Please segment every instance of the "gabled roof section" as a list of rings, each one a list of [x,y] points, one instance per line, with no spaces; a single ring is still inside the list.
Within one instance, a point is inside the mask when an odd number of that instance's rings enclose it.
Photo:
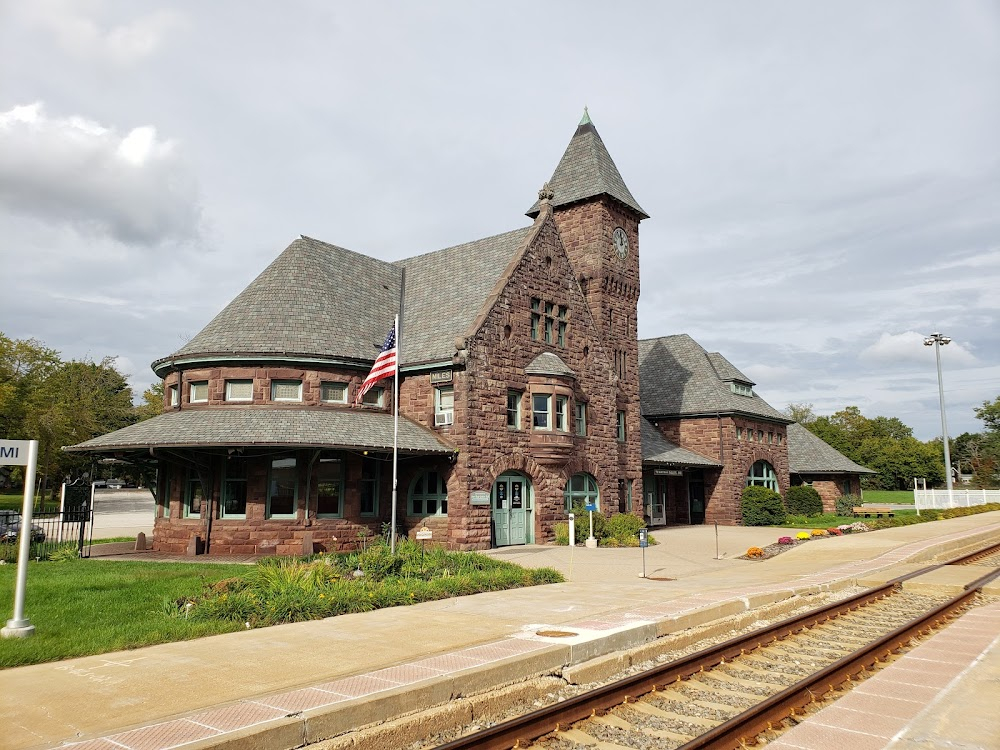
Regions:
[[[690,466],[701,467],[720,467],[720,463],[692,451],[680,447],[668,440],[647,419],[641,419],[641,437],[643,465],[652,465],[686,467]]]
[[[166,413],[65,449],[74,452],[106,452],[186,447],[202,448],[223,447],[310,447],[392,450],[394,423],[392,414],[361,409],[268,409],[228,406],[215,409],[188,409]],[[430,430],[401,415],[399,421],[398,444],[403,453],[447,455],[455,451]]]
[[[397,266],[304,236],[290,244],[273,262],[192,339],[171,356],[153,363],[153,369],[173,359],[209,355],[244,354],[279,355],[288,354],[373,361],[398,309],[401,273]]]
[[[455,339],[464,336],[514,256],[523,246],[534,228],[532,226],[418,256],[397,261],[391,265],[396,269],[405,269],[404,301],[401,325],[402,365],[450,361],[456,350]]]
[[[604,195],[608,195],[639,214],[641,218],[648,218],[648,214],[640,207],[630,192],[585,109],[584,115],[548,184],[553,193],[552,206],[557,207]],[[540,211],[540,200],[526,212],[529,217],[535,218]]]
[[[711,355],[687,334],[677,335],[639,341],[640,394],[642,414],[647,417],[668,417],[734,414],[762,418],[785,424],[792,422],[754,393],[750,396],[738,395],[731,390],[729,379],[721,378],[717,366],[727,375],[735,373],[745,382],[751,382],[719,354]]]
[[[575,378],[576,374],[559,356],[551,352],[542,352],[530,363],[525,367],[525,373],[528,374]]]
[[[835,449],[799,423],[790,423],[787,428],[787,443],[789,467],[790,473],[803,474],[847,473],[852,474],[875,474],[876,472],[856,463]]]

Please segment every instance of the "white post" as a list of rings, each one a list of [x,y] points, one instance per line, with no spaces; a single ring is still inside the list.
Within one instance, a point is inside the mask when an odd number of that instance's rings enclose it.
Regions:
[[[575,546],[575,514],[570,512],[568,521],[569,537],[569,546]]]
[[[584,545],[588,548],[597,548],[597,541],[593,533],[593,510],[589,511],[590,527],[590,531],[589,536]]]
[[[18,566],[16,578],[13,616],[0,631],[3,638],[17,637],[27,637],[33,634],[35,629],[24,613],[27,567],[30,554],[34,489],[39,442],[31,439],[28,443],[28,452],[24,482],[24,491],[21,520]]]

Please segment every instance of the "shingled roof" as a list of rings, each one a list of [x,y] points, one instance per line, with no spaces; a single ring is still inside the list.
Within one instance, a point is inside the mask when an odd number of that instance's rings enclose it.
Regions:
[[[790,423],[787,428],[787,441],[789,468],[790,473],[803,474],[847,473],[852,474],[875,474],[876,472],[856,463],[835,449],[799,423]]]
[[[396,266],[343,248],[306,237],[292,242],[273,262],[192,339],[172,355],[153,363],[154,372],[174,359],[247,354],[270,355],[304,355],[373,361],[399,306],[401,271]]]
[[[557,207],[603,195],[607,195],[635,211],[643,218],[648,218],[648,214],[640,207],[630,192],[585,109],[583,117],[548,184],[549,189],[553,192],[552,206]],[[537,201],[526,213],[533,218],[540,213],[541,202]]]
[[[529,363],[525,368],[525,373],[531,375],[550,375],[560,377],[576,378],[576,374],[559,356],[551,352],[542,352]]]
[[[268,409],[228,406],[216,409],[191,409],[169,412],[67,448],[68,451],[107,451],[176,447],[232,447],[245,446],[342,448],[391,450],[393,445],[393,414],[356,409]],[[399,421],[399,450],[403,453],[428,454],[450,454],[454,450],[429,430],[401,415]]]
[[[466,334],[495,285],[532,230],[531,226],[430,253],[397,261],[392,266],[405,270],[404,301],[401,325],[402,365],[450,360],[455,352],[455,339]]]
[[[680,447],[668,440],[646,419],[641,419],[641,435],[643,464],[652,466],[705,467],[718,467],[722,464],[692,451]]]
[[[639,341],[640,397],[642,414],[647,417],[734,414],[763,418],[776,422],[789,423],[789,419],[768,404],[755,393],[751,396],[738,395],[729,387],[732,379],[751,382],[719,353],[709,353],[686,334],[677,335]]]

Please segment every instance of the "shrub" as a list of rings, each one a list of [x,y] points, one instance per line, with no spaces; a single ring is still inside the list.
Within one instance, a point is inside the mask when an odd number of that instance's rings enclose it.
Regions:
[[[853,508],[862,505],[863,499],[857,496],[848,494],[837,498],[835,502],[835,509],[838,516],[850,516],[853,512]]]
[[[747,557],[753,559],[762,558],[764,554],[763,548],[758,547],[751,547],[747,550],[746,555]]]
[[[811,532],[811,536],[816,537],[822,537],[828,535],[827,531],[823,529],[813,529]]]
[[[590,514],[585,508],[583,504],[573,506],[572,511],[575,515],[575,540],[577,544],[583,545],[590,534],[589,519]],[[602,539],[605,535],[604,531],[607,520],[602,512],[596,511],[593,514],[593,531],[595,539]]]
[[[567,546],[569,542],[569,527],[568,522],[561,522],[554,525],[555,543],[561,546]]]
[[[606,522],[603,529],[605,542],[615,541],[618,546],[639,546],[638,531],[646,526],[644,519],[633,514],[627,513],[614,513]]]
[[[758,526],[779,525],[783,523],[786,515],[780,494],[764,487],[752,486],[744,488],[742,496],[742,521],[744,526]]]
[[[789,536],[783,536],[778,539],[778,544],[785,545],[790,545],[794,544],[793,539]]]
[[[799,514],[809,516],[816,516],[823,512],[822,501],[818,493],[813,487],[806,485],[790,487],[785,496],[785,503],[789,514]]]
[[[796,539],[801,540],[807,540],[811,539],[811,535],[807,532],[803,531],[796,534]]]
[[[831,527],[826,530],[830,535],[835,536],[840,536],[844,534],[839,528],[835,527]]]

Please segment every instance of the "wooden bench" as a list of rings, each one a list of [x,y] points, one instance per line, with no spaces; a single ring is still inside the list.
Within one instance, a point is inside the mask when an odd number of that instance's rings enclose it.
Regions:
[[[854,506],[853,511],[854,518],[862,516],[866,518],[873,516],[879,518],[883,516],[890,517],[894,517],[894,511],[890,508],[886,506]]]

